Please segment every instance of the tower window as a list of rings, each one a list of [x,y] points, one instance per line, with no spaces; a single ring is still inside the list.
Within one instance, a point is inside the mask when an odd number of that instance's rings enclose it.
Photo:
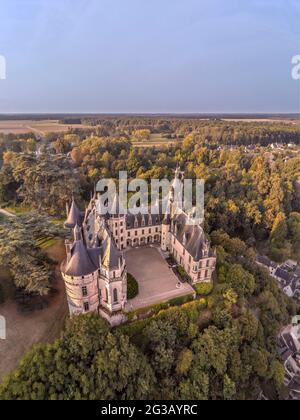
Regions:
[[[85,286],[83,286],[82,289],[82,294],[84,297],[88,295],[87,287]]]
[[[116,288],[113,290],[113,297],[114,303],[118,303],[118,292]]]
[[[85,312],[89,311],[89,303],[88,302],[84,302],[84,308]]]

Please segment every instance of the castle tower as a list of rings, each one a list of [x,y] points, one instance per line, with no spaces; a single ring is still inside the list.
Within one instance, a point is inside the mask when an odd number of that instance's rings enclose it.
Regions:
[[[103,217],[99,222],[95,206],[90,205],[86,212],[84,221],[81,213],[73,200],[65,227],[73,229],[73,241],[66,240],[66,257],[61,266],[61,272],[65,283],[70,315],[73,315],[96,311],[113,325],[119,324],[123,318],[123,312],[127,299],[127,274],[125,260],[121,252],[116,245],[112,232],[109,228],[108,221]],[[112,230],[119,218],[117,214],[113,219]]]
[[[102,257],[98,287],[100,292],[100,313],[105,317],[121,311],[123,310],[127,301],[127,273],[125,261],[122,253],[117,248],[111,235],[106,229],[103,234],[102,253]]]
[[[62,276],[65,282],[67,298],[69,309],[71,315],[84,313],[92,311],[96,312],[99,306],[98,287],[98,272],[99,266],[93,261],[93,257],[88,251],[84,243],[82,235],[82,230],[77,224],[73,230],[74,236],[74,242],[66,241],[66,249],[67,257],[63,262],[61,268]]]

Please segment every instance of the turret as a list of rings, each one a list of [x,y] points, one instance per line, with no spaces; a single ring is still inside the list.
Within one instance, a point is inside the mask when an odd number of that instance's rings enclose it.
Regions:
[[[76,204],[74,199],[73,197],[70,210],[68,214],[68,217],[64,225],[66,229],[74,229],[76,225],[80,226],[81,228],[82,224],[83,218],[81,213]]]

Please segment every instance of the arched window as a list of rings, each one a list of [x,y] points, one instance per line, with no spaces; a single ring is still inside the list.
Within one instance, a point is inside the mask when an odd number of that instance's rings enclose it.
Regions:
[[[108,302],[108,289],[106,286],[105,291],[106,291],[105,296],[105,301]]]
[[[113,290],[113,299],[114,303],[118,303],[118,292],[116,288]]]

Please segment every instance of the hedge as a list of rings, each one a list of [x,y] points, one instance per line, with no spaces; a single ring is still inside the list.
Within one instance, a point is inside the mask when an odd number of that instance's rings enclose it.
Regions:
[[[136,297],[138,295],[139,291],[139,287],[138,283],[134,277],[130,274],[128,272],[127,277],[127,299],[132,299]]]

